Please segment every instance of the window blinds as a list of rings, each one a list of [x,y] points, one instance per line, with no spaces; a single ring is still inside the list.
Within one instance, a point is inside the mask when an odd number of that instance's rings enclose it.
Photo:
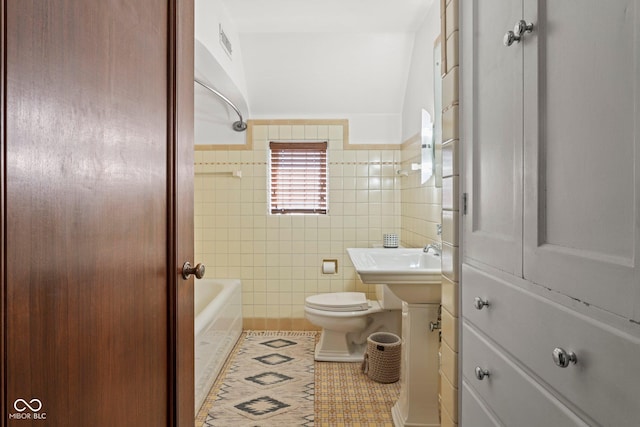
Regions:
[[[270,213],[275,214],[282,214],[305,213],[326,214],[328,209],[327,200],[327,142],[270,142]]]

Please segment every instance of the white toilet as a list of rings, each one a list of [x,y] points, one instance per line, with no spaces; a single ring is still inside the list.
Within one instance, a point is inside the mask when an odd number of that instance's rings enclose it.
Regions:
[[[305,316],[311,323],[322,328],[321,336],[315,350],[315,360],[322,361],[345,362],[362,362],[367,343],[367,337],[374,332],[390,332],[401,336],[402,324],[402,302],[384,285],[376,285],[376,294],[377,300],[367,300],[365,293],[351,292],[330,293],[314,295],[306,298],[305,305]]]

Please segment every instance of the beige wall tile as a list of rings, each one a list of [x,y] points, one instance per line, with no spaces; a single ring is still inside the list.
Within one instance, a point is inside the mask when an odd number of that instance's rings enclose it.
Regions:
[[[458,156],[458,152],[459,140],[455,139],[448,141],[442,145],[442,176],[446,177],[460,174],[459,167]]]
[[[441,257],[442,273],[445,276],[450,280],[455,282],[459,281],[458,274],[458,266],[459,264],[458,259],[459,247],[454,247],[446,243],[442,243],[442,253]]]
[[[459,246],[458,230],[459,232],[459,211],[442,210],[442,241],[452,246]]]
[[[447,67],[446,72],[448,72],[459,65],[459,31],[453,31],[447,38],[446,45],[447,63]]]
[[[446,0],[440,0],[440,27],[441,25],[440,34],[440,40],[446,40]],[[446,43],[441,43],[441,67],[440,74],[443,76],[447,71],[447,47]]]
[[[307,139],[318,139],[318,126],[316,125],[305,125],[304,138]]]
[[[243,281],[243,314],[246,328],[260,329],[273,328],[318,330],[304,320],[304,297],[320,292],[361,291],[373,294],[373,287],[359,283],[353,268],[343,268],[348,265],[346,247],[367,246],[381,242],[383,232],[401,232],[400,181],[394,174],[399,167],[400,150],[342,150],[343,125],[299,123],[290,123],[254,125],[254,150],[240,153],[223,150],[199,153],[195,167],[212,171],[242,170],[243,178],[197,175],[195,179],[195,240],[196,258],[207,264],[209,277],[237,277]],[[267,189],[266,170],[268,141],[272,138],[316,139],[329,137],[330,151],[330,213],[326,216],[272,216],[267,213]],[[329,276],[321,274],[321,259],[337,259],[339,264],[338,274]],[[438,221],[439,211],[430,206],[422,214]],[[436,197],[440,193],[426,193],[425,197]]]
[[[443,108],[446,108],[458,103],[459,97],[459,89],[458,91],[459,83],[458,73],[459,67],[454,67],[447,73],[443,79],[442,84],[442,96]]]
[[[459,124],[458,110],[458,106],[454,106],[445,110],[442,117],[443,125],[443,142],[459,138],[459,132],[458,128]]]
[[[268,138],[268,126],[264,125],[256,125],[252,127],[254,141],[260,141],[264,140]]]
[[[251,330],[255,329],[253,325],[253,318],[245,317],[243,317],[243,329],[246,330]]]
[[[287,140],[292,138],[292,129],[291,125],[280,125],[279,128],[279,139]]]
[[[441,311],[441,323],[442,341],[446,343],[454,352],[458,352],[458,318],[454,316],[445,309],[443,308]]]
[[[442,164],[443,178],[442,201],[443,246],[442,263],[443,278],[442,291],[442,332],[443,342],[441,348],[441,427],[457,426],[458,406],[457,346],[459,286],[457,282],[458,278],[458,220],[459,198],[458,181],[459,169],[458,158],[459,118],[458,114],[459,90],[459,35],[458,0],[446,0],[446,7],[444,12],[442,33],[445,40],[443,51],[444,58],[442,62],[446,74],[443,80],[443,131]]]
[[[272,140],[275,139],[279,139],[280,137],[279,130],[280,130],[278,125],[268,125],[268,138]],[[255,137],[254,135],[254,139],[255,141]]]
[[[442,408],[441,415],[441,422],[440,426],[443,427],[457,427],[459,423],[455,423],[451,418],[447,412],[447,411]]]
[[[266,330],[278,330],[279,328],[279,319],[275,318],[267,318],[265,322],[265,326]]]
[[[458,389],[448,381],[446,377],[441,376],[441,406],[443,410],[443,414],[446,413],[453,423],[457,423],[458,417],[457,418],[458,406]]]
[[[291,128],[291,138],[297,140],[304,140],[305,138],[305,126],[303,125],[292,125]]]
[[[441,190],[435,187],[435,182],[432,178],[423,185],[420,181],[420,173],[411,173],[408,177],[397,178],[401,184],[401,202],[400,206],[401,232],[402,245],[408,247],[421,247],[426,244],[441,241],[437,233],[437,224],[441,222]],[[419,163],[421,154],[419,140],[414,138],[410,138],[403,145],[400,153],[402,161],[401,168],[407,170],[411,170],[411,163]]]
[[[209,277],[233,277],[242,279],[244,328],[254,329],[284,328],[300,330],[319,330],[304,319],[304,299],[308,296],[320,292],[361,291],[374,298],[374,287],[360,283],[345,251],[347,247],[381,244],[383,233],[394,232],[402,234],[405,246],[419,247],[438,240],[436,224],[440,223],[442,191],[431,183],[420,185],[418,173],[401,179],[394,172],[419,157],[419,146],[395,149],[343,150],[341,144],[345,133],[342,125],[295,123],[253,125],[253,151],[217,150],[198,154],[196,168],[206,167],[208,171],[242,170],[243,178],[195,175],[195,240],[196,258],[205,263]],[[328,138],[330,150],[330,213],[326,216],[272,216],[267,213],[267,148],[269,139]],[[329,276],[321,274],[321,259],[337,259],[339,264],[338,274]]]
[[[452,281],[443,275],[442,278],[442,305],[448,312],[454,316],[459,316],[459,283]]]
[[[446,36],[447,38],[455,31],[459,30],[458,19],[458,0],[451,0],[446,7]]]
[[[441,352],[441,364],[440,366],[441,374],[446,377],[450,384],[457,386],[458,384],[458,353],[452,350],[444,341],[441,345],[440,354]]]
[[[343,126],[333,125],[329,125],[328,130],[329,139],[332,140],[338,140],[342,141],[343,139],[344,131]]]
[[[442,208],[445,210],[459,210],[459,179],[456,175],[443,178],[442,193]]]

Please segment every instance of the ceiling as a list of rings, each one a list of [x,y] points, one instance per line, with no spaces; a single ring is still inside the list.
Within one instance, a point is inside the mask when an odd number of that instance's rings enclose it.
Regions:
[[[415,32],[419,28],[434,0],[222,0],[238,30],[251,118],[287,118],[330,117],[337,118],[364,115],[401,115]]]
[[[433,0],[223,0],[224,4],[234,19],[241,33],[295,33],[358,32],[407,32],[416,31],[424,18]]]

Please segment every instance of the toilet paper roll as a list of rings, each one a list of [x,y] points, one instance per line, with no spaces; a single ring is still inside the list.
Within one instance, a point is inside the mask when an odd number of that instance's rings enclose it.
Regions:
[[[325,274],[335,274],[336,272],[336,263],[333,261],[324,261],[322,265],[322,273]]]

